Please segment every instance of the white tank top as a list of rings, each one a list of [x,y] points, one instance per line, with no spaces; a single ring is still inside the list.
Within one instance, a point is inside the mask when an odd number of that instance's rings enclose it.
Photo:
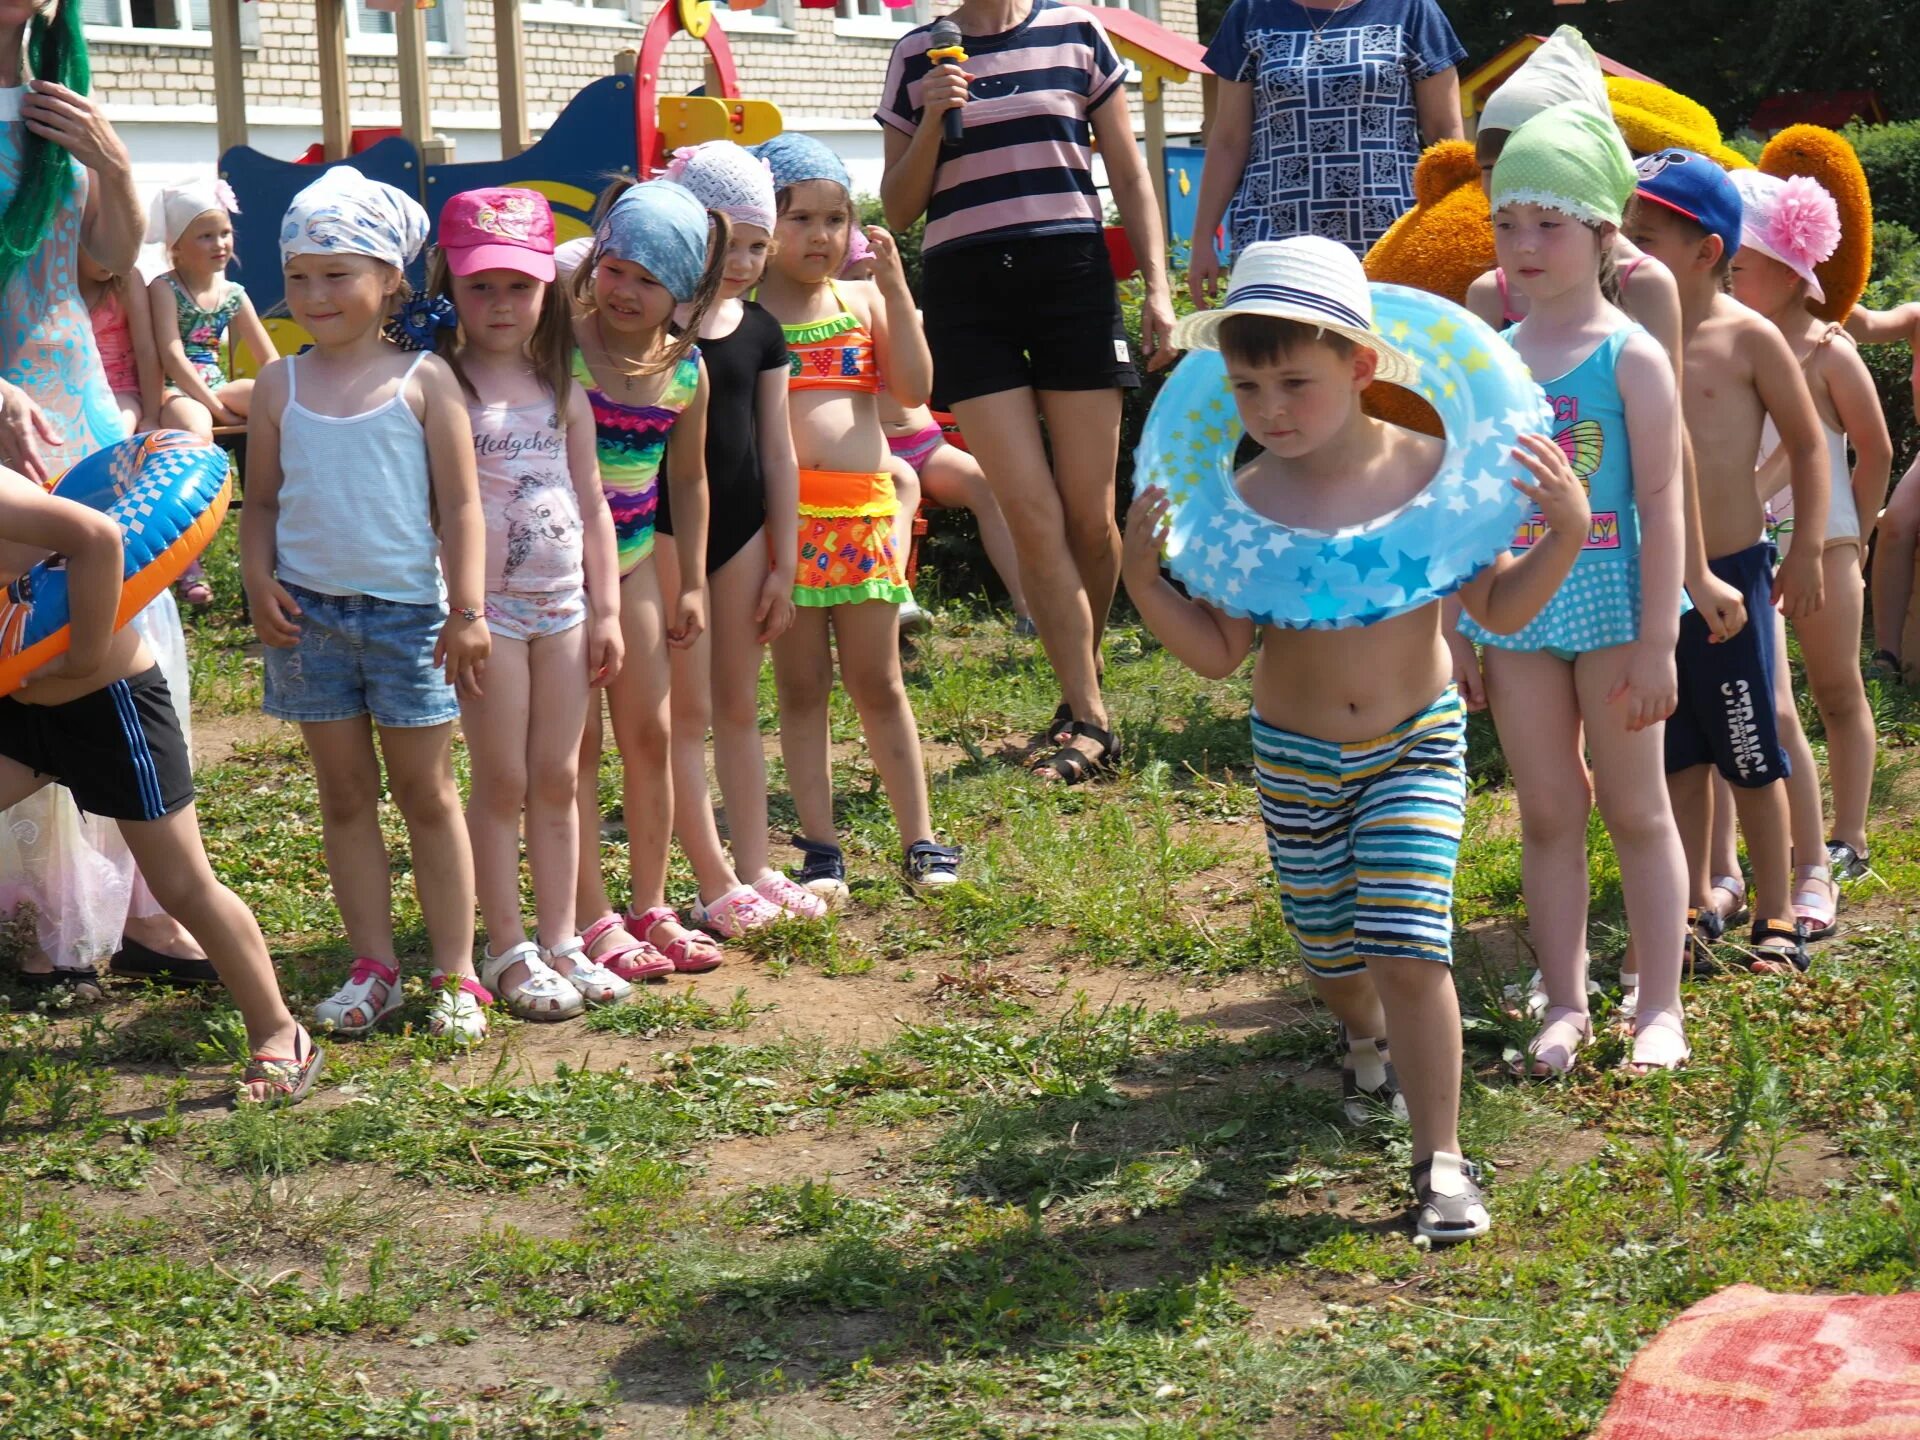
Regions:
[[[337,417],[318,414],[297,402],[298,356],[287,359],[288,397],[281,420],[281,486],[276,534],[276,574],[281,581],[326,595],[371,597],[405,604],[440,605],[445,601],[438,542],[430,521],[431,488],[424,430],[406,400],[407,385],[425,354],[417,355],[386,402],[354,416]]]

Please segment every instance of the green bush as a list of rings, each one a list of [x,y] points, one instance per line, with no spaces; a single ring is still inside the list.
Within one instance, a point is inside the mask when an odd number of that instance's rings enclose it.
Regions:
[[[1920,231],[1920,121],[1909,121],[1879,126],[1851,126],[1844,132],[1858,154],[1868,182],[1876,219],[1897,222],[1912,231]]]

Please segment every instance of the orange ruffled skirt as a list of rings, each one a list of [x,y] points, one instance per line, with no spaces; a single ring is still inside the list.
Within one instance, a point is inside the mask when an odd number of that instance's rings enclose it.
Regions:
[[[900,604],[910,597],[894,535],[897,499],[891,474],[838,472],[801,468],[799,476],[799,556],[794,596],[797,605],[820,607],[876,601]]]

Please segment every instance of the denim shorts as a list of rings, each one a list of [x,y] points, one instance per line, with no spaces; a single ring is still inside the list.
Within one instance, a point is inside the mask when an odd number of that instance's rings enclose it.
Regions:
[[[447,614],[443,606],[400,603],[367,596],[332,596],[286,585],[301,611],[299,640],[291,649],[266,648],[264,713],[294,723],[322,723],[371,715],[376,724],[389,728],[419,728],[448,723],[459,716],[457,699],[432,655]]]

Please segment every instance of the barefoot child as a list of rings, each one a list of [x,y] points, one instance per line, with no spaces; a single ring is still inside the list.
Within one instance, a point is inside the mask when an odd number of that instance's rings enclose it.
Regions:
[[[1412,1125],[1412,1176],[1421,1235],[1448,1243],[1486,1234],[1490,1221],[1474,1167],[1461,1156],[1457,1130],[1462,1051],[1461,1025],[1450,966],[1452,879],[1465,806],[1465,711],[1452,684],[1438,601],[1367,627],[1326,631],[1257,627],[1180,593],[1159,572],[1168,500],[1151,488],[1135,498],[1126,526],[1122,575],[1146,625],[1186,665],[1210,679],[1234,674],[1257,642],[1251,723],[1269,849],[1287,917],[1315,992],[1340,1020],[1348,1049],[1342,1081],[1349,1102],[1403,1100]],[[1345,247],[1316,236],[1248,245],[1235,260],[1224,307],[1188,317],[1175,329],[1175,347],[1221,349],[1242,422],[1264,451],[1235,477],[1240,496],[1261,515],[1291,527],[1324,530],[1362,524],[1405,506],[1429,483],[1441,463],[1442,442],[1368,418],[1359,398],[1374,379],[1410,384],[1415,365],[1373,333],[1371,300],[1360,264]],[[1571,571],[1590,518],[1580,485],[1553,441],[1528,435],[1513,455],[1530,477],[1512,482],[1539,505],[1546,531],[1524,556],[1503,555],[1461,591],[1466,610],[1500,632],[1517,630],[1537,613]],[[1330,323],[1332,313],[1352,314],[1361,325]]]
[[[849,177],[840,159],[818,141],[789,132],[758,148],[773,170],[778,203],[777,245],[758,298],[784,328],[791,359],[792,426],[799,469],[798,612],[795,625],[773,646],[784,758],[801,829],[802,884],[831,900],[845,896],[845,866],[834,823],[827,711],[837,644],[841,677],[860,717],[868,749],[892,807],[911,884],[941,887],[957,880],[961,852],[934,841],[917,724],[901,678],[896,608],[908,597],[894,530],[896,500],[876,398],[882,384],[904,405],[924,404],[931,384],[931,360],[893,239],[877,226],[867,232],[875,254],[876,281],[838,283],[853,220]]]
[[[10,583],[52,552],[66,557],[71,613],[71,648],[18,691],[0,699],[0,810],[12,806],[51,783],[67,787],[82,810],[114,820],[155,897],[204,947],[244,1018],[250,1053],[238,1097],[241,1101],[294,1102],[307,1095],[320,1071],[323,1054],[281,999],[263,934],[245,904],[216,879],[201,845],[186,746],[166,682],[137,629],[113,631],[124,565],[118,525],[100,513],[58,498],[12,471],[0,471],[0,583]]]
[[[1786,758],[1773,705],[1775,667],[1785,663],[1767,611],[1776,604],[1793,620],[1819,610],[1823,585],[1821,554],[1827,520],[1826,452],[1813,402],[1791,351],[1775,327],[1724,293],[1724,280],[1740,245],[1742,205],[1737,190],[1722,168],[1696,152],[1670,149],[1642,159],[1627,230],[1634,243],[1663,262],[1679,283],[1685,344],[1685,417],[1698,467],[1704,537],[1712,569],[1744,592],[1753,621],[1734,639],[1713,644],[1697,614],[1682,618],[1677,653],[1682,699],[1665,732],[1665,761],[1674,812],[1686,851],[1689,903],[1702,938],[1717,939],[1717,914],[1710,909],[1711,772],[1716,768],[1730,783],[1753,871],[1752,968],[1764,971],[1804,971],[1809,964],[1793,904]],[[1751,469],[1767,418],[1774,419],[1787,458],[1799,541],[1776,572]],[[1641,947],[1643,970],[1666,961]]]
[[[152,329],[151,308],[137,268],[130,275],[116,275],[100,265],[82,247],[77,264],[80,294],[87,308],[103,370],[130,435],[158,428],[162,401],[162,368]]]
[[[1787,665],[1777,667],[1776,706],[1798,736],[1788,783],[1794,833],[1796,909],[1811,941],[1833,934],[1838,885],[1864,876],[1868,862],[1866,823],[1878,742],[1860,668],[1865,550],[1886,495],[1893,449],[1872,376],[1840,326],[1816,320],[1806,305],[1824,298],[1814,267],[1830,257],[1842,234],[1834,199],[1810,177],[1781,179],[1753,169],[1732,176],[1743,202],[1743,239],[1733,266],[1734,297],[1770,320],[1787,340],[1811,388],[1827,448],[1830,502],[1822,559],[1824,605],[1793,624],[1827,741],[1834,824],[1823,836],[1819,775],[1799,728]],[[1786,465],[1771,421],[1763,428],[1758,493],[1774,514],[1782,553],[1790,553],[1794,530]],[[1716,821],[1724,797],[1715,785]],[[1856,456],[1848,481],[1848,443]],[[1777,637],[1778,654],[1785,655],[1784,634]]]
[[[710,599],[708,628],[691,646],[671,652],[674,827],[700,888],[694,919],[722,938],[732,938],[784,918],[822,919],[826,904],[770,865],[765,755],[758,720],[758,685],[767,645],[792,627],[798,548],[798,476],[787,405],[788,350],[779,323],[747,296],[764,274],[777,215],[772,179],[764,162],[740,146],[720,140],[679,152],[667,173],[729,222],[729,244],[718,297],[700,325],[699,342],[711,392],[704,458],[710,498],[706,567]],[[667,588],[678,582],[679,557],[668,499],[663,494],[656,551]],[[725,804],[732,860],[722,848],[711,802],[706,757],[709,727],[713,736],[713,765]]]
[[[425,211],[401,192],[340,165],[296,195],[280,227],[288,310],[315,341],[309,351],[270,363],[261,375],[249,423],[249,477],[240,531],[242,572],[256,630],[265,646],[265,713],[300,725],[315,769],[329,878],[355,960],[345,985],[315,1009],[318,1022],[345,1035],[364,1035],[402,1003],[393,933],[390,861],[380,828],[381,765],[409,833],[415,882],[436,970],[432,1033],[468,1042],[485,1034],[487,993],[473,978],[473,862],[450,759],[457,692],[476,696],[491,643],[483,609],[484,533],[473,466],[474,444],[459,383],[443,359],[401,351],[382,333],[429,230]]]
[[[578,763],[591,686],[610,684],[620,669],[622,653],[612,519],[599,485],[591,406],[571,377],[571,324],[567,297],[555,281],[552,213],[544,196],[524,189],[487,189],[456,194],[444,206],[429,292],[452,301],[459,321],[456,341],[440,346],[465,395],[486,530],[486,618],[492,640],[484,692],[462,697],[461,713],[472,773],[467,825],[474,856],[476,890],[488,937],[481,967],[515,1015],[540,1021],[571,1018],[587,1003],[615,1003],[632,993],[629,982],[587,958],[575,918],[576,885],[582,842],[577,804]],[[520,841],[523,813],[535,900],[537,944],[527,939],[520,900]]]
[[[596,229],[593,249],[574,274],[574,379],[587,392],[596,428],[600,481],[614,519],[624,657],[621,673],[607,688],[607,705],[621,762],[631,901],[624,915],[615,911],[606,890],[597,844],[582,843],[577,899],[589,955],[626,981],[710,970],[722,963],[721,947],[705,935],[686,928],[665,898],[672,823],[669,650],[687,649],[706,628],[705,563],[708,510],[704,452],[709,386],[697,343],[699,325],[718,290],[727,255],[727,234],[692,194],[669,180],[628,187],[607,205]],[[598,784],[602,726],[597,696],[589,706],[580,759],[579,801],[582,842],[599,834]],[[655,528],[663,471],[680,543],[678,577],[670,588],[656,558]],[[678,305],[689,305],[687,328],[675,336],[671,323]],[[668,448],[670,433],[685,442]]]
[[[1603,256],[1635,182],[1631,160],[1609,117],[1578,101],[1547,109],[1512,133],[1492,173],[1492,204],[1497,262],[1528,300],[1528,315],[1508,337],[1544,388],[1562,427],[1556,437],[1587,489],[1595,521],[1569,581],[1533,623],[1505,636],[1465,621],[1461,631],[1483,645],[1488,700],[1513,777],[1523,830],[1523,887],[1548,1005],[1519,1072],[1539,1079],[1566,1074],[1592,1033],[1588,1002],[1588,819],[1596,798],[1618,854],[1629,927],[1641,943],[1640,993],[1630,1065],[1637,1072],[1680,1066],[1688,1057],[1679,990],[1685,911],[1682,856],[1660,770],[1661,722],[1675,705],[1673,648],[1680,612],[1683,532],[1679,429],[1672,367],[1657,343],[1604,298],[1600,280]]]

